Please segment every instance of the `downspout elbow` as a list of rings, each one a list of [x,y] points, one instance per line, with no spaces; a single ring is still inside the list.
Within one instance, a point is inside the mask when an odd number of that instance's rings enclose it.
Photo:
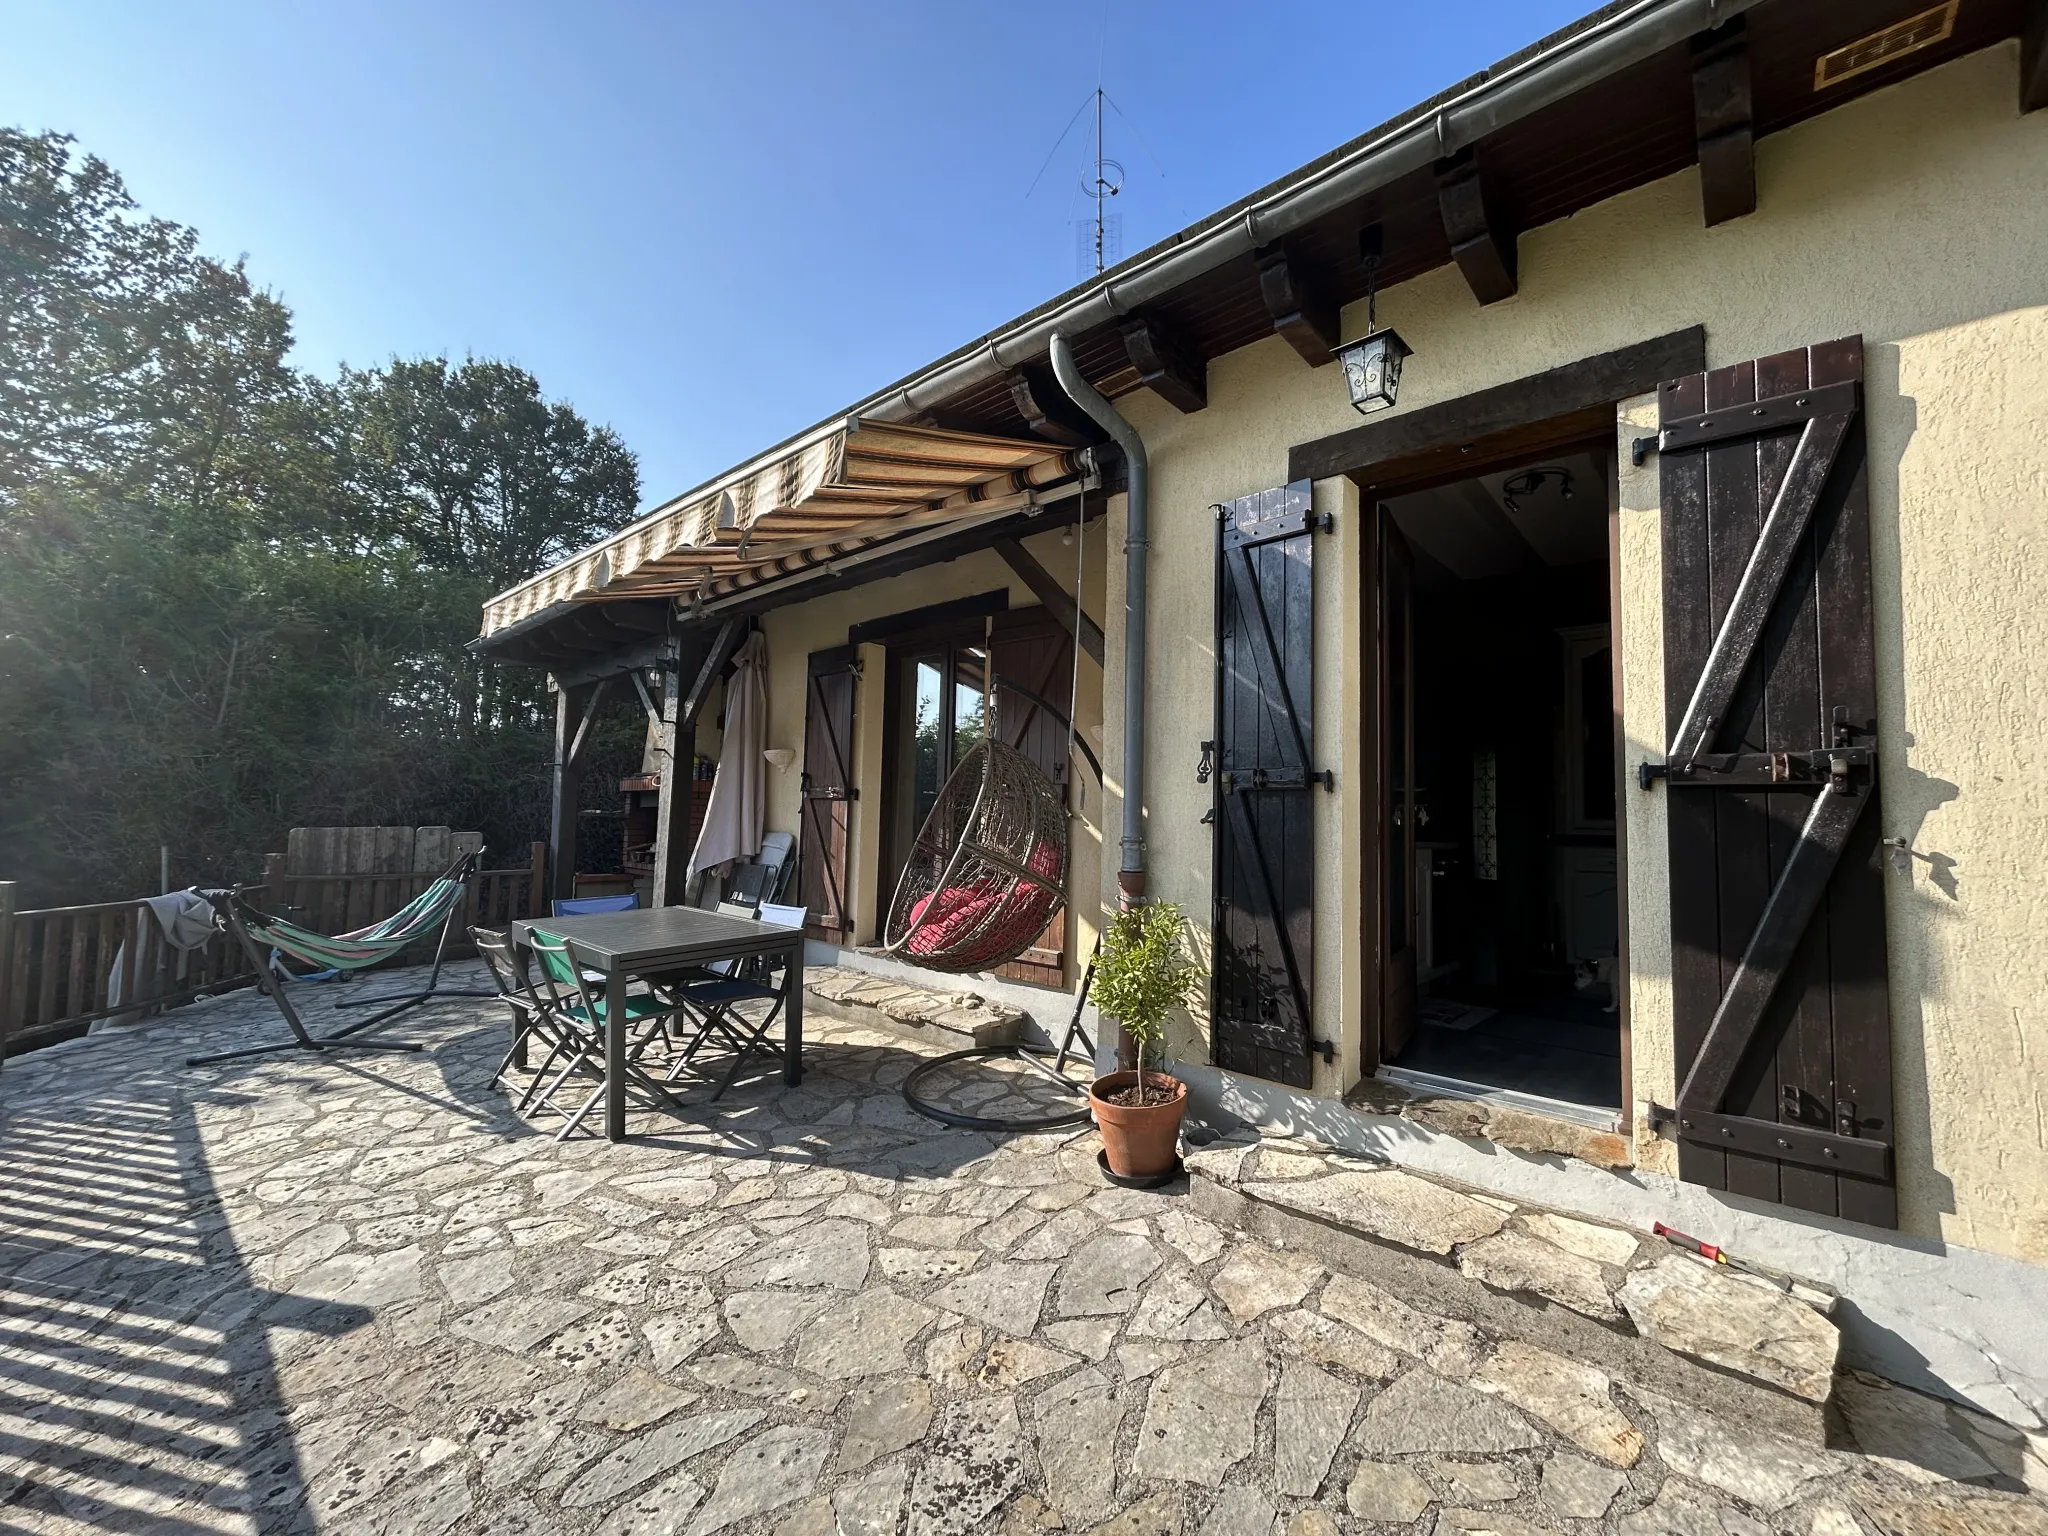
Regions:
[[[1127,473],[1125,619],[1124,623],[1123,788],[1119,892],[1126,907],[1142,901],[1146,893],[1146,854],[1143,827],[1145,772],[1145,705],[1149,529],[1149,463],[1142,437],[1081,374],[1065,334],[1056,331],[1050,339],[1051,360],[1058,383],[1075,404],[1111,437],[1125,457]]]

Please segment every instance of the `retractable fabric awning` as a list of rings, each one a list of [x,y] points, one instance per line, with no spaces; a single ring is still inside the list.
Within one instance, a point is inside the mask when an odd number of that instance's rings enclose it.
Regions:
[[[847,417],[663,506],[626,529],[487,602],[481,632],[486,637],[556,604],[662,596],[712,602],[792,572],[848,555],[911,530],[1017,511],[1083,472],[1078,453],[1046,443]]]

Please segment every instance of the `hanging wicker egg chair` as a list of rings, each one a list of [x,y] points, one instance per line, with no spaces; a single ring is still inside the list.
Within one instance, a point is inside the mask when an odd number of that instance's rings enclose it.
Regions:
[[[931,969],[960,973],[987,970],[1013,961],[1029,947],[1063,905],[1068,857],[1068,822],[1064,796],[1044,771],[1024,753],[998,740],[984,740],[970,750],[947,780],[914,845],[898,883],[885,932],[885,949]]]

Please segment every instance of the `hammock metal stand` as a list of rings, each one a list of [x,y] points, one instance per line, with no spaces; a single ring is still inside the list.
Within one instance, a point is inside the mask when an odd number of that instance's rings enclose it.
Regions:
[[[264,1045],[190,1057],[185,1065],[200,1066],[291,1050],[323,1051],[345,1049],[421,1051],[422,1043],[352,1039],[356,1036],[435,996],[496,997],[498,993],[467,990],[440,990],[437,986],[450,930],[462,899],[458,894],[439,919],[439,933],[429,983],[424,991],[397,996],[345,1000],[338,1006],[363,1006],[389,1001],[395,1006],[322,1037],[311,1034],[286,994],[286,985],[251,933],[242,915],[242,899],[232,890],[202,892],[255,970],[259,989],[272,1000],[290,1030],[290,1038]],[[465,853],[440,879],[466,885],[478,858],[478,852]]]
[[[1035,1133],[1086,1123],[1092,1116],[1087,1104],[1088,1085],[1066,1078],[1063,1070],[1070,1056],[1094,1063],[1095,1045],[1081,1023],[1092,983],[1096,959],[1091,955],[1067,1030],[1056,1050],[1019,1043],[965,1049],[941,1055],[920,1065],[906,1077],[901,1090],[907,1105],[919,1114],[950,1127],[971,1130],[1016,1133]],[[968,1059],[1009,1057],[1041,1074],[1067,1093],[1079,1095],[1084,1102],[1076,1108],[1047,1115],[1013,1118],[978,1115],[952,1110],[919,1096],[921,1082],[935,1072]]]

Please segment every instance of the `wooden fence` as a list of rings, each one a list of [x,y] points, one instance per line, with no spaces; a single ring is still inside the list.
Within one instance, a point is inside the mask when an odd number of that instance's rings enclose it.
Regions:
[[[96,1019],[147,1015],[254,982],[255,976],[230,936],[217,934],[202,947],[182,954],[170,947],[143,899],[48,909],[15,910],[15,884],[0,880],[0,1057],[80,1034]],[[269,855],[262,882],[239,888],[255,905],[322,933],[334,934],[369,925],[403,906],[435,879],[433,872],[360,875],[288,875],[284,855]],[[517,918],[543,915],[546,909],[546,843],[534,843],[528,866],[477,871],[449,934],[449,956],[474,954],[466,932],[470,926],[497,927]],[[401,963],[424,963],[434,952],[431,936],[403,952]]]

